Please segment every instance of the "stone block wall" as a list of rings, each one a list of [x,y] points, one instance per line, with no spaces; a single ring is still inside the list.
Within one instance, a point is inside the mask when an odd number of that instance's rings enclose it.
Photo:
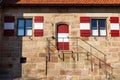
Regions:
[[[53,39],[50,44],[55,46],[50,46],[50,62],[48,62],[46,67],[46,56],[48,56],[48,48],[47,50],[48,45],[47,38],[52,36],[56,37],[56,32],[57,32],[56,28],[57,24],[63,23],[69,25],[69,37],[79,37],[107,55],[107,63],[108,63],[114,68],[113,70],[115,78],[115,80],[119,80],[120,62],[120,55],[119,51],[120,41],[120,37],[111,37],[110,34],[110,25],[109,18],[112,16],[116,16],[120,17],[119,15],[119,11],[120,11],[117,7],[111,8],[107,7],[103,8],[95,8],[91,7],[91,9],[87,7],[54,7],[50,6],[52,7],[15,7],[17,8],[10,7],[6,7],[4,10],[2,18],[2,20],[4,16],[15,16],[15,31],[14,36],[10,37],[8,37],[2,36],[0,39],[2,40],[1,43],[1,51],[3,64],[1,65],[4,67],[3,72],[8,75],[1,77],[6,77],[15,79],[15,80],[19,79],[24,80],[28,79],[39,80],[43,79],[44,80],[105,80],[105,74],[103,70],[100,70],[98,66],[94,66],[94,70],[92,73],[91,69],[91,65],[90,61],[86,60],[87,58],[86,53],[80,53],[78,57],[79,58],[77,61],[77,56],[75,53],[73,58],[71,52],[65,52],[64,58],[64,62],[63,60],[62,53],[57,50],[56,47],[56,41],[57,40]],[[83,37],[79,36],[80,34],[80,30],[79,26],[80,22],[79,23],[80,16],[87,16],[100,18],[102,17],[106,18],[107,22],[107,36],[105,37]],[[26,36],[22,37],[18,37],[17,34],[17,19],[20,18],[27,18],[29,17],[33,19],[33,24],[34,22],[34,16],[44,16],[44,35],[41,37],[35,37],[34,34],[30,37],[26,37]],[[79,40],[79,45],[90,51],[90,46]],[[92,49],[92,53],[99,57],[103,59],[104,57],[101,53],[94,49]],[[76,40],[74,39],[70,39],[70,45],[76,45]],[[70,50],[74,52],[76,51],[76,47],[70,46]],[[20,63],[20,59],[24,57],[26,59],[25,63]],[[85,50],[79,47],[78,50],[80,52],[85,52]],[[1,30],[0,34],[2,34],[3,30],[3,28],[1,25],[0,30]],[[34,29],[34,23],[33,25],[33,31]],[[47,68],[47,73],[46,71]]]

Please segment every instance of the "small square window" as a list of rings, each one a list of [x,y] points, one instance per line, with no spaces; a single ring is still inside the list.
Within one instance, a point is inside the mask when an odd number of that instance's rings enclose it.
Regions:
[[[91,19],[91,32],[92,36],[106,36],[106,19]]]
[[[17,32],[18,36],[32,36],[32,19],[18,19],[18,34]]]

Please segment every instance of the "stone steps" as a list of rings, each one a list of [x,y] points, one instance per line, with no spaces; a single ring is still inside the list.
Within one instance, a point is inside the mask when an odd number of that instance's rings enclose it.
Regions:
[[[106,76],[104,70],[98,66],[100,64],[97,64],[97,65],[93,63],[93,68],[94,68],[92,72],[91,69],[91,62],[89,58],[88,60],[86,53],[84,53],[78,54],[78,58],[80,59],[77,59],[77,54],[73,54],[72,56],[72,54],[67,52],[67,53],[64,54],[64,56],[63,55],[62,53],[58,55],[54,55],[50,56],[50,62],[48,62],[48,75],[52,75],[50,76],[57,75],[55,76],[59,75],[66,76],[68,72],[69,74],[69,71],[72,76],[78,76],[76,77],[81,76],[85,76],[83,77],[90,76],[95,76],[91,79],[90,80],[106,80],[107,79],[105,77]],[[104,76],[104,77],[100,78],[102,77],[99,78],[99,76]],[[88,80],[90,79],[82,79],[84,80]],[[94,60],[96,61],[95,58]],[[50,74],[52,73],[53,75]],[[64,57],[64,59],[62,58]],[[98,63],[97,61],[96,63]],[[105,79],[102,79],[104,78],[105,78]],[[81,80],[80,78],[79,80]],[[73,59],[74,58],[76,59]]]

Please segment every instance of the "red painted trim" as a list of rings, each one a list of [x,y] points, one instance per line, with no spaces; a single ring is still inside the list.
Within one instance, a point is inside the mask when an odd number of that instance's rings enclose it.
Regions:
[[[58,42],[58,44],[57,45],[59,46],[57,46],[58,50],[69,50],[69,42]]]
[[[112,37],[118,37],[120,34],[119,35],[119,30],[111,30],[110,34],[111,34]]]
[[[90,30],[80,30],[80,36],[85,37],[90,37]]]
[[[4,36],[14,36],[14,30],[4,30]]]
[[[43,36],[43,30],[42,29],[40,30],[41,29],[38,29],[34,30],[34,35],[35,37],[39,36]]]
[[[34,18],[34,22],[37,23],[43,23],[44,19],[44,17],[42,16],[35,16]]]
[[[62,24],[58,26],[57,29],[58,33],[69,33],[69,29],[68,25]]]
[[[4,19],[4,23],[8,22],[7,23],[15,22],[14,16],[5,16]]]
[[[117,17],[110,17],[110,22],[113,23],[119,23],[119,18]]]
[[[80,17],[80,23],[90,23],[90,17]]]

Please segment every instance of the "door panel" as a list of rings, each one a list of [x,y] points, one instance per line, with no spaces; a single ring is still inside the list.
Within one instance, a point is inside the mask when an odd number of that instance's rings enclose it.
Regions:
[[[61,24],[57,26],[57,46],[58,50],[69,50],[69,38],[68,40],[69,34],[69,29],[68,25],[64,24]]]

